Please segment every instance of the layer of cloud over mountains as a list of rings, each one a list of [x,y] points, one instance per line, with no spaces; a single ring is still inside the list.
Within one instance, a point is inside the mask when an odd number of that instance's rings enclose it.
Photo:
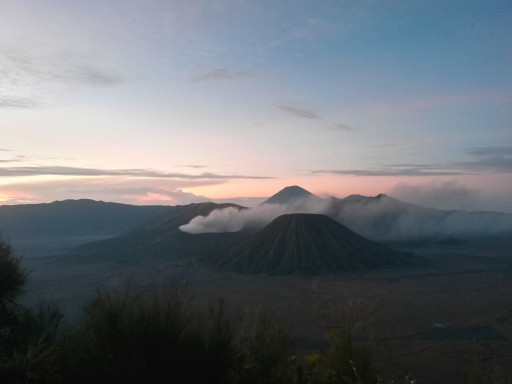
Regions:
[[[333,197],[322,199],[297,186],[285,188],[256,207],[245,210],[234,207],[214,211],[205,217],[197,217],[179,229],[189,233],[222,232],[234,232],[246,228],[263,226],[282,214],[297,213],[313,213],[326,215],[345,225],[356,232],[371,239],[383,241],[401,241],[431,239],[466,238],[486,236],[499,236],[512,232],[512,215],[494,212],[445,211],[426,208],[416,205],[402,202],[392,197],[383,194],[373,197],[354,195],[339,199]]]
[[[66,252],[86,260],[103,259],[124,261],[158,258],[168,260],[184,259],[190,261],[199,259],[209,264],[241,272],[288,273],[321,273],[327,270],[361,270],[410,264],[410,259],[388,247],[398,242],[437,242],[468,241],[512,238],[512,214],[492,212],[442,211],[406,203],[385,195],[370,197],[355,195],[342,199],[332,197],[322,199],[297,186],[285,188],[256,207],[247,208],[234,204],[199,203],[180,206],[167,206],[139,207],[86,200],[56,202],[47,204],[0,206],[0,229],[5,237],[14,241],[47,236],[75,237],[85,243]],[[275,255],[294,262],[279,265]],[[98,241],[86,242],[87,235],[105,239]],[[381,255],[380,262],[372,258],[371,254]],[[309,255],[318,255],[310,260]]]

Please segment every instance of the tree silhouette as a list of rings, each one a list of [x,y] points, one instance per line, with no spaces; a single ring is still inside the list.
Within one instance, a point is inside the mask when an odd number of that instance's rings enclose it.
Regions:
[[[17,298],[23,291],[24,286],[27,280],[28,274],[26,268],[21,265],[21,259],[14,255],[11,245],[0,238],[0,317],[7,315],[10,310],[10,306],[14,305]]]
[[[21,265],[22,260],[14,254],[13,250],[9,243],[0,238],[0,383],[28,383],[51,382],[50,376],[52,353],[55,348],[59,324],[62,316],[58,308],[42,302],[34,308],[26,308],[18,303],[18,299],[21,294],[27,281],[28,273],[27,269]]]

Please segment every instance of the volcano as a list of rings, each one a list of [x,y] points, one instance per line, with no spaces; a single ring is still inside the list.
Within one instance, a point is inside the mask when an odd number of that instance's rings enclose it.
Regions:
[[[228,256],[221,260],[220,267],[237,272],[251,274],[258,274],[263,273],[277,275],[299,274],[312,275],[327,273],[337,273],[363,271],[385,268],[393,268],[407,266],[413,264],[410,254],[394,250],[382,244],[364,238],[326,215],[316,214],[287,214],[278,217],[259,232],[250,240],[239,247]]]
[[[274,204],[287,205],[291,204],[300,200],[311,199],[318,199],[318,197],[310,192],[298,186],[289,186],[284,188],[260,204]]]

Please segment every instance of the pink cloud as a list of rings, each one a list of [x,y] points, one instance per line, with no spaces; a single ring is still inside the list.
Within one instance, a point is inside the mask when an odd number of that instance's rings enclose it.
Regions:
[[[0,190],[0,204],[22,204],[29,203],[33,199],[32,195],[21,192],[15,191],[6,191],[2,190],[1,192]]]
[[[149,192],[143,195],[128,195],[124,196],[129,198],[134,199],[140,202],[157,201],[171,201],[174,199],[173,198],[164,194],[160,193],[149,193]]]

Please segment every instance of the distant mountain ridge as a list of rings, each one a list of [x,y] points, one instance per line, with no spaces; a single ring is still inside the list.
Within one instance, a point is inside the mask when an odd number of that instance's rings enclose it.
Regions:
[[[480,237],[508,236],[512,235],[512,215],[498,212],[445,211],[428,208],[405,202],[384,194],[380,194],[376,196],[352,200],[333,200],[326,209],[325,213],[363,236],[376,240],[383,241],[433,240],[438,239],[455,238],[468,240]]]
[[[368,198],[369,197],[357,194],[353,194],[341,199],[346,202],[349,201],[355,201]]]
[[[438,210],[404,202],[383,193],[373,197],[368,197],[360,195],[351,195],[342,199],[334,197],[323,199],[297,186],[285,188],[267,200],[277,204],[293,207],[295,212],[299,213],[304,208],[303,212],[324,214],[332,218],[363,236],[375,240],[389,242],[420,241],[473,240],[477,238],[512,238],[512,214],[482,211],[475,212],[469,211],[454,211]]]
[[[148,255],[158,255],[169,258],[210,256],[221,254],[240,244],[279,215],[286,213],[315,213],[328,216],[365,238],[386,243],[401,242],[476,241],[480,239],[512,239],[512,214],[491,212],[442,211],[407,203],[386,195],[371,197],[352,195],[342,199],[332,197],[323,199],[296,185],[283,189],[260,205],[250,209],[234,204],[198,203],[180,206],[136,206],[87,200],[67,200],[50,203],[10,206],[0,206],[0,231],[3,237],[11,240],[44,237],[64,237],[83,236],[83,240],[70,246],[101,238],[106,239],[86,244],[75,250],[79,253],[93,255],[113,255],[122,259],[126,256],[141,257]],[[181,232],[178,228],[198,216],[207,216],[214,211],[232,207],[232,213],[245,212],[242,216],[250,218],[250,211],[261,209],[269,217],[254,227],[247,226],[245,230],[237,232],[192,234]],[[271,215],[273,204],[283,205],[276,209],[276,215]]]
[[[64,235],[74,236],[79,235],[115,235],[138,226],[148,219],[154,216],[170,210],[171,206],[139,206],[91,200],[86,199],[66,200],[40,204],[6,205],[0,206],[0,230],[5,237],[30,237]]]
[[[290,204],[298,200],[311,199],[318,199],[318,197],[310,192],[298,186],[289,186],[284,188],[260,204]]]

